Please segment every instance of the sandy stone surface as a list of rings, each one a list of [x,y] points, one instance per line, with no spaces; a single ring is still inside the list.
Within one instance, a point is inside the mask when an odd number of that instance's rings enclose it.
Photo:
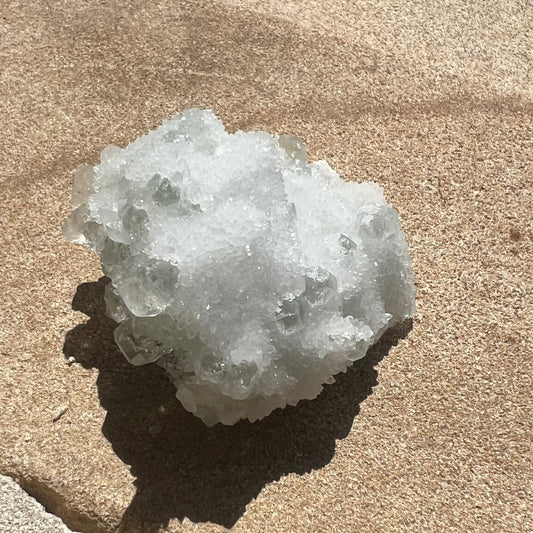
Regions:
[[[164,1],[4,1],[0,10],[0,235],[2,308],[0,326],[0,473],[9,475],[72,529],[90,533],[175,531],[296,532],[533,532],[533,370],[531,320],[533,313],[533,200],[533,4],[527,0],[448,1],[336,0],[329,2],[272,0]],[[62,240],[59,226],[68,212],[72,170],[81,162],[96,162],[100,150],[108,144],[127,144],[174,112],[192,106],[213,108],[231,129],[262,129],[301,136],[314,159],[325,158],[348,180],[376,180],[400,212],[411,249],[418,290],[418,314],[413,324],[388,335],[368,356],[315,400],[276,413],[259,423],[209,429],[179,406],[161,369],[128,367],[112,342],[113,324],[103,315],[101,274],[95,256]]]
[[[72,533],[57,516],[47,513],[43,506],[25,492],[21,488],[15,481],[8,477],[0,475],[0,531],[3,533]]]

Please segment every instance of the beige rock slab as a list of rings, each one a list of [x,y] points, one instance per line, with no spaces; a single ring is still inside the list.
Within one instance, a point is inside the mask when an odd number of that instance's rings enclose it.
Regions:
[[[47,513],[43,507],[33,498],[23,491],[17,483],[9,477],[0,475],[0,530],[3,533],[76,533],[69,530],[57,516]]]
[[[0,326],[0,473],[10,475],[73,529],[90,532],[181,531],[218,531],[233,525],[235,532],[533,531],[532,382],[531,328],[532,302],[533,85],[532,80],[533,5],[527,1],[309,1],[103,2],[36,0],[4,3],[0,11],[0,224],[2,310]],[[59,225],[68,212],[71,171],[80,163],[94,160],[106,144],[126,144],[174,112],[192,106],[212,107],[232,129],[263,129],[302,136],[314,159],[325,158],[348,180],[376,180],[400,211],[410,244],[419,292],[418,313],[411,332],[389,337],[366,359],[316,400],[273,415],[261,423],[209,430],[181,409],[159,369],[127,367],[112,343],[112,325],[102,314],[100,271],[95,256],[62,241]]]

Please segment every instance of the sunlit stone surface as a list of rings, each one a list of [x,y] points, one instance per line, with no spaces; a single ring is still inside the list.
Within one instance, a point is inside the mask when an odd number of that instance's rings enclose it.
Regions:
[[[107,146],[97,167],[82,165],[75,174],[72,198],[73,211],[62,229],[67,240],[90,247],[100,254],[103,272],[111,279],[106,295],[108,314],[119,323],[114,338],[127,359],[135,366],[155,362],[167,370],[184,407],[203,419],[206,424],[232,424],[243,418],[258,420],[279,407],[315,397],[334,376],[362,357],[388,327],[413,315],[415,292],[407,247],[396,210],[387,204],[378,185],[346,183],[323,161],[308,164],[303,142],[290,135],[275,136],[262,132],[228,134],[220,120],[210,111],[189,109],[123,149]]]

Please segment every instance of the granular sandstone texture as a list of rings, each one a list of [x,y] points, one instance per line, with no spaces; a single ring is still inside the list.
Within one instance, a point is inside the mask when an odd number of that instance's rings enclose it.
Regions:
[[[532,72],[533,6],[527,1],[447,2],[338,1],[325,3],[233,1],[203,2],[51,2],[4,3],[0,19],[1,108],[0,187],[2,319],[0,325],[0,473],[10,475],[72,529],[91,532],[180,531],[292,532],[533,531],[532,404],[532,258],[533,93]],[[128,365],[113,343],[113,323],[104,317],[104,285],[96,257],[63,241],[59,226],[68,213],[72,173],[80,161],[95,161],[102,145],[126,145],[180,108],[213,108],[230,131],[253,130],[295,134],[305,142],[311,161],[325,159],[348,181],[376,181],[400,214],[409,245],[418,293],[414,324],[386,334],[370,354],[315,399],[274,413],[258,423],[209,428],[180,407],[162,370],[153,365],[137,368]]]
[[[0,530],[3,533],[72,533],[57,516],[47,513],[45,509],[35,499],[30,496],[12,479],[6,476],[0,476]]]

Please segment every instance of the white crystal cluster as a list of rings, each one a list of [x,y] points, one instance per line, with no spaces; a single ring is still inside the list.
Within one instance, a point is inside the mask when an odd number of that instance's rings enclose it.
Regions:
[[[192,109],[177,115],[124,149],[109,147],[102,152],[100,165],[81,167],[76,171],[72,197],[73,211],[63,227],[67,240],[87,246],[100,254],[104,273],[111,279],[106,296],[108,314],[119,323],[115,333],[116,342],[128,360],[135,365],[156,362],[167,370],[184,407],[211,425],[220,422],[231,425],[240,419],[258,420],[279,407],[316,397],[324,384],[334,382],[333,376],[364,356],[369,348],[389,326],[414,315],[415,291],[407,246],[397,212],[387,203],[378,185],[346,183],[323,160],[308,164],[305,148],[297,137],[255,132],[229,134],[212,111]]]

